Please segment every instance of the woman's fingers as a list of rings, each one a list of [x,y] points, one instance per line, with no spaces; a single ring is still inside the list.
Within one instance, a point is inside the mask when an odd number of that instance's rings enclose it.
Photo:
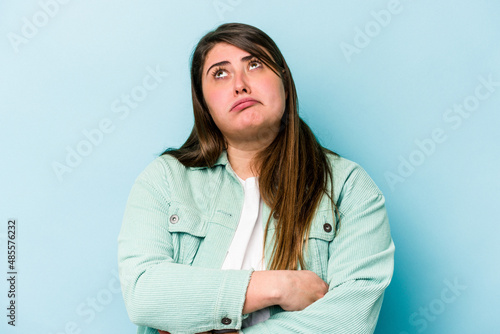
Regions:
[[[303,309],[324,296],[330,287],[317,275],[313,272],[308,270],[269,270],[267,271],[256,271],[252,274],[247,291],[243,311],[244,314],[250,313],[263,308],[273,305],[280,305],[285,311],[298,311]]]
[[[300,311],[324,296],[328,291],[328,285],[312,271],[306,270],[288,270],[284,272],[284,282],[279,305],[286,311]]]
[[[302,310],[324,296],[328,292],[329,286],[318,275],[311,271],[307,270],[278,270],[274,271],[256,271],[252,275],[247,292],[243,313],[249,313],[262,308],[272,305],[279,305],[286,311],[298,311]],[[169,332],[158,330],[159,334],[170,334]],[[196,334],[208,334],[213,333],[211,331]],[[236,330],[234,334],[239,333]]]

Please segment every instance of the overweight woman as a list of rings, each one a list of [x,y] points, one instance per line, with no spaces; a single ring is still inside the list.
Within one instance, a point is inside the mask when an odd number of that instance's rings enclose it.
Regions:
[[[250,25],[231,23],[222,25],[201,38],[194,51],[191,61],[191,84],[194,119],[192,133],[179,149],[169,149],[149,164],[136,180],[129,196],[118,241],[120,277],[125,304],[131,321],[139,326],[137,333],[147,334],[184,333],[330,333],[337,334],[374,333],[385,290],[392,279],[395,247],[391,238],[384,196],[366,172],[357,164],[321,146],[306,123],[299,117],[295,85],[285,59],[272,39],[260,30]]]

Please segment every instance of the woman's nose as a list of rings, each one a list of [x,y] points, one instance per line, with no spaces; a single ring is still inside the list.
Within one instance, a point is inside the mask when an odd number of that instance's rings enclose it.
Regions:
[[[234,92],[236,96],[244,92],[248,94],[251,93],[248,77],[244,71],[235,74],[234,88]]]

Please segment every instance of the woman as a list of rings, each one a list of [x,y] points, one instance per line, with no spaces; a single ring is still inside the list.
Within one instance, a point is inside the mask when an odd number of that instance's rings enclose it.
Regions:
[[[123,296],[131,320],[139,326],[138,333],[361,333],[373,333],[383,299],[383,294],[392,277],[394,249],[382,193],[360,166],[321,146],[309,128],[298,115],[296,90],[291,73],[278,47],[263,31],[249,25],[233,23],[222,25],[202,38],[193,53],[191,65],[192,98],[195,121],[192,133],[180,149],[166,151],[149,165],[138,177],[129,196],[119,237],[119,265]]]

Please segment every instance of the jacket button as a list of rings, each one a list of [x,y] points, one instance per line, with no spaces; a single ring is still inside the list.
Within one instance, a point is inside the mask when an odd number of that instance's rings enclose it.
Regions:
[[[226,317],[224,317],[225,318],[222,318],[221,322],[223,323],[221,324],[227,325],[231,324],[232,320]]]
[[[278,218],[279,220],[279,213],[278,212],[274,212],[273,217],[275,217],[273,218],[277,220]]]
[[[325,232],[331,232],[332,230],[332,225],[328,223],[325,223],[323,226]]]
[[[178,222],[179,220],[179,219],[178,215],[174,214],[170,216],[170,223],[174,224]]]

